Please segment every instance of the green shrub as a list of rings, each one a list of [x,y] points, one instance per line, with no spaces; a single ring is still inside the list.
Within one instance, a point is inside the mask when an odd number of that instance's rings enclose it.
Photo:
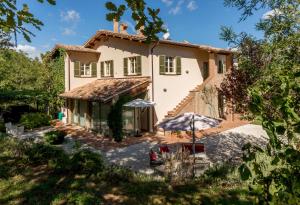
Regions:
[[[65,132],[57,130],[53,131],[52,131],[45,133],[44,138],[46,142],[53,145],[62,144],[64,140],[64,138],[66,134]]]
[[[0,119],[0,133],[6,133],[6,129],[4,120],[2,119]]]
[[[29,129],[38,128],[38,127],[50,125],[50,117],[47,115],[43,113],[27,113],[21,116],[20,122],[23,126],[24,124],[25,129]]]
[[[73,171],[77,173],[86,174],[88,175],[97,174],[103,171],[104,167],[104,162],[102,158],[99,154],[94,153],[88,150],[81,150],[73,155],[71,159],[72,172]]]
[[[61,149],[50,145],[42,144],[32,144],[32,146],[28,149],[26,150],[25,155],[26,155],[29,162],[33,164],[41,164],[48,163],[50,159],[51,160],[58,161],[62,161],[68,158],[68,155]]]
[[[235,168],[234,166],[227,162],[224,162],[226,163],[216,165],[212,167],[205,171],[203,178],[207,183],[214,183],[218,181],[227,180],[230,176],[234,172]]]
[[[84,205],[94,205],[101,204],[100,198],[91,193],[85,192],[74,192],[74,191],[70,193],[66,197],[69,204]]]
[[[103,173],[103,175],[102,175],[105,180],[113,184],[117,184],[120,182],[130,182],[134,177],[134,173],[130,169],[123,167],[114,165],[110,165],[112,166],[107,167]]]

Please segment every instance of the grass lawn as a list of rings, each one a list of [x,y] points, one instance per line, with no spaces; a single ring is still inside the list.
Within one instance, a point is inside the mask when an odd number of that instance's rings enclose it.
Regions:
[[[97,166],[102,162],[93,155],[88,154],[75,157],[65,155],[62,150],[57,150],[51,146],[35,148],[27,145],[20,145],[17,141],[6,138],[0,138],[0,204],[131,204],[193,204],[197,205],[202,204],[253,204],[254,197],[249,196],[249,194],[239,182],[235,183],[228,179],[200,179],[192,181],[183,185],[172,185],[164,180],[134,173],[123,168],[113,167],[105,165]]]

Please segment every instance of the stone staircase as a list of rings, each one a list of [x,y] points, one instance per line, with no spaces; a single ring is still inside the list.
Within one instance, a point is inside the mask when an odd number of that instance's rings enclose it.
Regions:
[[[195,91],[196,92],[202,91],[205,86],[206,85],[211,81],[212,77],[208,77],[202,84],[196,86],[194,89],[190,90],[188,95],[179,102],[173,110],[167,112],[167,115],[165,115],[164,120],[177,116],[184,107],[192,101],[195,95]]]

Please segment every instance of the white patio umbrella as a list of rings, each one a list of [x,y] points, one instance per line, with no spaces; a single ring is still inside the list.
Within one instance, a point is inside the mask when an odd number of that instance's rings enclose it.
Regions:
[[[136,99],[125,104],[122,106],[127,107],[134,108],[134,117],[136,114],[136,108],[140,108],[141,109],[153,107],[155,106],[155,103],[153,102],[141,99],[137,98],[139,99]],[[136,130],[136,126],[134,122],[134,130]]]
[[[125,107],[140,108],[144,108],[151,107],[155,106],[155,103],[150,101],[148,101],[141,99],[137,98],[139,99],[136,99],[125,104],[124,105]]]
[[[166,131],[191,131],[193,132],[192,136],[193,138],[193,154],[195,154],[195,131],[198,130],[203,130],[219,126],[221,120],[216,119],[201,115],[190,112],[188,113],[184,113],[180,115],[173,118],[167,120],[159,124],[158,126]]]

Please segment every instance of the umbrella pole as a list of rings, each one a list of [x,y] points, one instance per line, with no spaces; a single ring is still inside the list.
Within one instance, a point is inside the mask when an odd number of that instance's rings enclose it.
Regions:
[[[195,176],[195,123],[194,114],[192,117],[192,127],[193,125],[192,130],[192,135],[193,141],[192,145],[193,153],[193,179]]]

